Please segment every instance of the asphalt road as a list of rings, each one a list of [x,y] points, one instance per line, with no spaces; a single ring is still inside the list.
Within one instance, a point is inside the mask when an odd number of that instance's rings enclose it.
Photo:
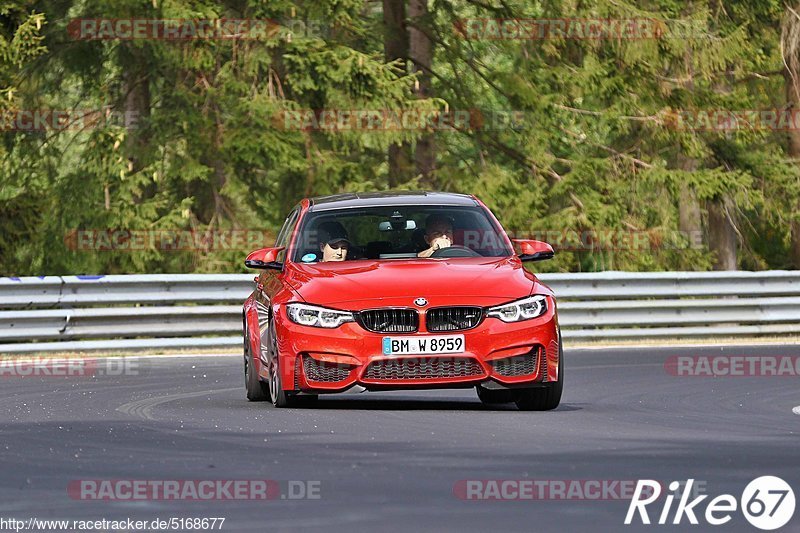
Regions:
[[[566,385],[561,407],[553,412],[520,412],[512,407],[482,407],[473,390],[370,393],[323,397],[315,408],[275,410],[267,404],[245,401],[240,357],[131,359],[125,367],[100,365],[96,375],[80,377],[0,377],[0,519],[151,520],[175,517],[225,517],[222,531],[617,531],[758,531],[737,511],[725,526],[690,526],[685,518],[680,526],[623,526],[629,499],[615,499],[613,484],[607,499],[530,499],[511,501],[480,501],[460,499],[465,480],[545,480],[568,483],[598,481],[653,479],[665,483],[693,478],[709,496],[729,493],[738,498],[750,480],[767,474],[783,477],[800,497],[800,416],[792,411],[800,405],[799,377],[675,377],[664,368],[665,361],[675,355],[800,355],[800,346],[566,350]],[[83,501],[67,491],[78,480],[207,480],[276,480],[281,494],[267,501]],[[308,482],[317,499],[289,499],[289,482]],[[784,530],[800,532],[800,508]],[[491,495],[490,484],[477,485],[476,494]],[[650,518],[657,521],[662,505],[653,506]]]

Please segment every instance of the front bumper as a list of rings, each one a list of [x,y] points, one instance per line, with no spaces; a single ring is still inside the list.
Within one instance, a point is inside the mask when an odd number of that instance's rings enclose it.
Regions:
[[[540,317],[518,323],[505,323],[495,318],[486,318],[475,328],[451,333],[464,335],[465,352],[456,354],[383,356],[382,345],[384,337],[442,335],[421,330],[412,334],[384,334],[367,331],[356,323],[347,323],[335,329],[323,329],[298,325],[290,321],[281,307],[275,322],[283,385],[286,390],[314,393],[341,392],[356,386],[371,390],[469,387],[479,384],[492,388],[529,386],[558,380],[558,365],[559,349],[557,319],[554,302],[548,297],[548,311]]]

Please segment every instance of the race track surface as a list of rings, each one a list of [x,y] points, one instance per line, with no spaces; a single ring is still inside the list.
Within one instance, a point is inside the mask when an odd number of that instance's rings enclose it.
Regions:
[[[741,347],[684,347],[566,350],[566,385],[561,407],[553,412],[518,412],[514,406],[483,407],[472,390],[367,393],[323,397],[314,408],[274,410],[269,404],[245,401],[241,357],[218,356],[130,359],[123,369],[109,372],[101,361],[96,375],[80,377],[0,377],[0,518],[165,520],[174,517],[226,517],[222,531],[673,531],[757,531],[738,511],[725,526],[665,526],[623,525],[629,499],[526,499],[519,501],[477,501],[460,498],[466,480],[542,480],[574,482],[652,479],[665,483],[692,478],[711,496],[728,493],[738,498],[749,481],[763,475],[779,475],[792,486],[800,499],[800,416],[792,411],[800,405],[799,377],[676,377],[664,369],[669,357],[715,355],[799,356],[800,346],[745,346]],[[67,489],[81,480],[210,480],[275,480],[282,493],[267,501],[84,501]],[[289,481],[318,482],[319,499],[286,499]],[[783,530],[800,532],[800,510]],[[661,504],[649,514],[657,521]]]

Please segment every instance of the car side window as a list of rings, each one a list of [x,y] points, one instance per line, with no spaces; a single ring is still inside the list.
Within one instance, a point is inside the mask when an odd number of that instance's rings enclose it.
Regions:
[[[275,247],[284,247],[284,249],[278,254],[277,259],[278,262],[284,262],[286,256],[288,244],[293,233],[299,216],[299,209],[295,209],[288,215],[282,228],[278,235],[276,242]]]

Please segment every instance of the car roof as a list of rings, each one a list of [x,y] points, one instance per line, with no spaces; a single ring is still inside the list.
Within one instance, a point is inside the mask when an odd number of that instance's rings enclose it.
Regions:
[[[477,206],[478,202],[470,195],[443,192],[423,191],[388,191],[384,192],[369,192],[349,193],[309,198],[310,211],[323,211],[348,208],[414,205],[454,206]]]

